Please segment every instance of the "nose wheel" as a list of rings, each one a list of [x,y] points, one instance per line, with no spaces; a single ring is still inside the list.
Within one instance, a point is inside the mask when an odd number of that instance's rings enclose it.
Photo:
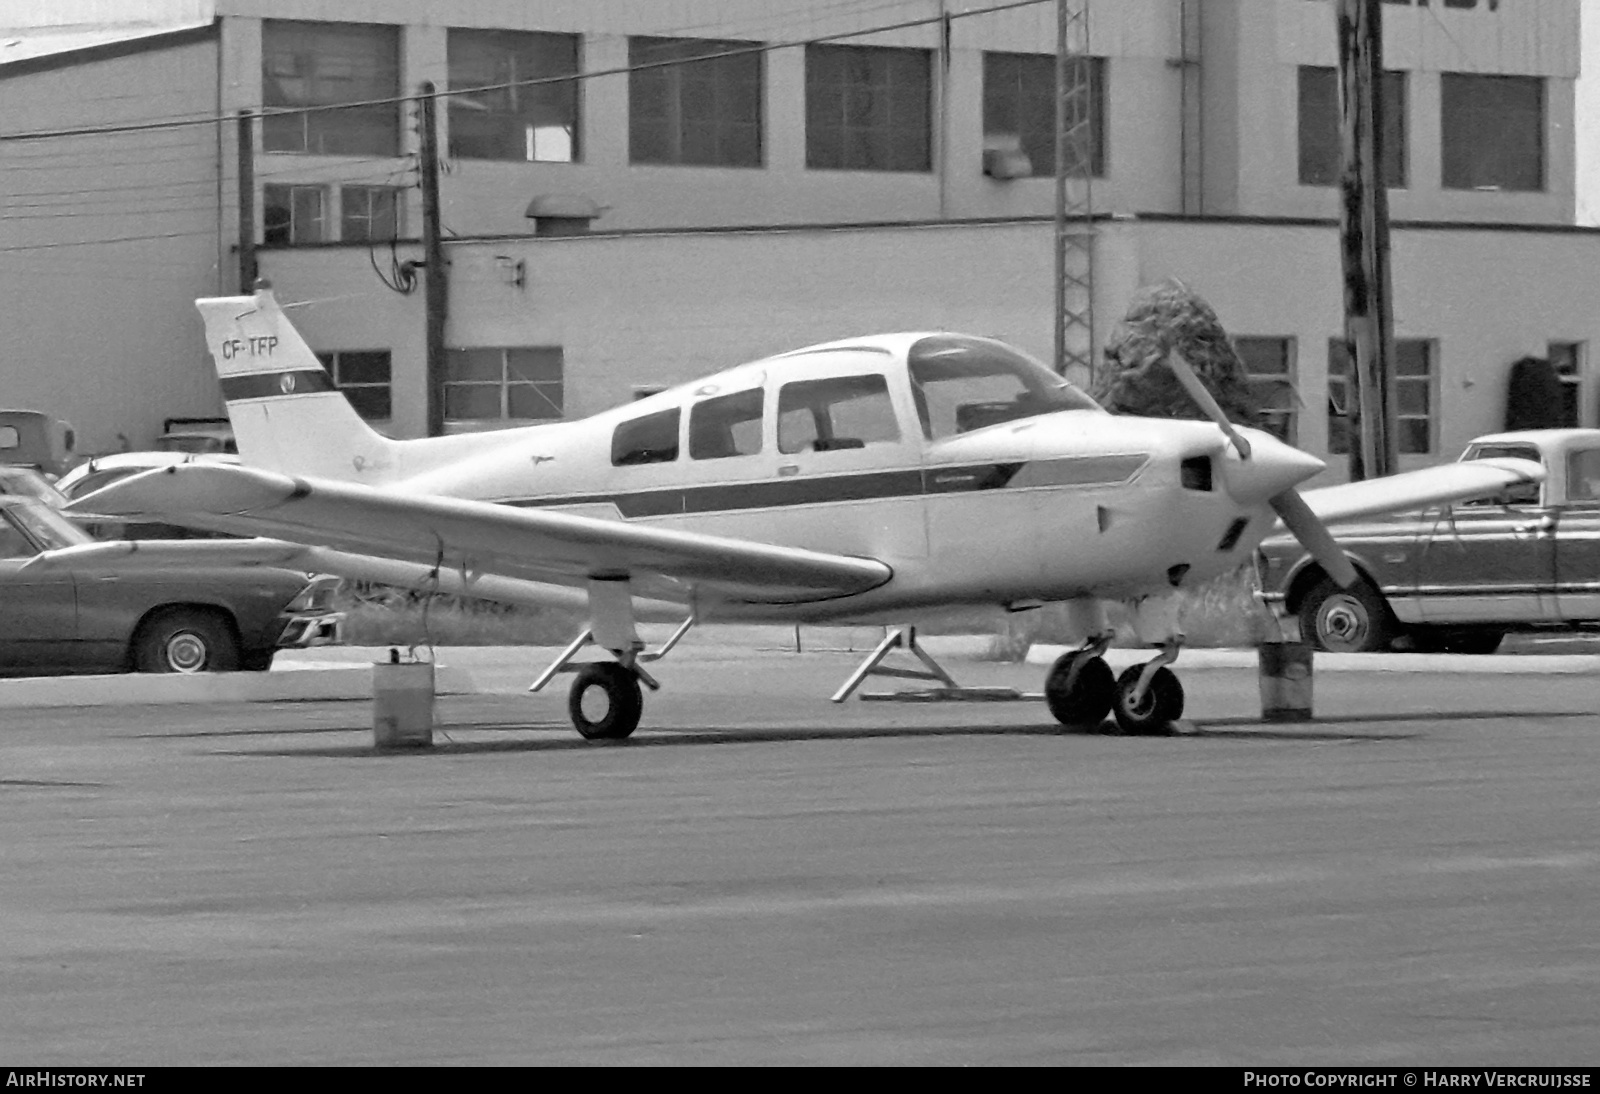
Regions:
[[[1149,735],[1169,732],[1173,724],[1183,715],[1185,698],[1183,689],[1175,674],[1157,660],[1143,665],[1130,667],[1121,674],[1116,683],[1114,704],[1112,710],[1117,724],[1123,733],[1130,735]]]
[[[1104,722],[1111,710],[1116,697],[1116,683],[1112,671],[1096,649],[1090,648],[1064,654],[1056,660],[1046,677],[1044,688],[1046,704],[1052,715],[1064,726],[1075,729],[1094,729]]]

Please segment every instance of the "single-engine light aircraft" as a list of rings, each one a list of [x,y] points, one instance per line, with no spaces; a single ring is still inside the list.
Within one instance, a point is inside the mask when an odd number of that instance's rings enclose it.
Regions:
[[[306,546],[305,564],[324,571],[518,603],[580,603],[589,624],[530,689],[573,671],[568,710],[580,735],[597,739],[628,737],[641,719],[642,686],[660,687],[645,665],[666,654],[695,621],[891,624],[894,628],[832,698],[842,702],[871,674],[921,678],[937,684],[924,698],[1024,698],[1008,689],[960,687],[916,641],[917,619],[957,605],[998,605],[1015,611],[1065,601],[1083,642],[1048,669],[1042,698],[1064,725],[1097,727],[1111,714],[1126,733],[1158,732],[1183,715],[1184,692],[1170,668],[1181,648],[1175,593],[1240,566],[1280,518],[1341,585],[1361,580],[1323,522],[1488,495],[1542,476],[1538,464],[1508,458],[1462,463],[1300,494],[1294,489],[1325,465],[1265,432],[1232,425],[1181,356],[1167,361],[1211,421],[1165,420],[1113,415],[1027,354],[993,339],[946,332],[899,333],[846,339],[749,362],[581,420],[423,439],[389,440],[364,424],[264,286],[253,295],[198,300],[243,464],[183,463],[127,478],[76,502],[76,509],[109,516],[138,516]],[[1116,679],[1102,656],[1112,639],[1105,604],[1128,601],[1141,639],[1160,652]],[[646,651],[635,622],[675,614],[683,623],[660,650]],[[891,668],[881,663],[896,648],[920,658],[921,668]],[[537,391],[506,388],[513,407]],[[604,651],[600,660],[578,660],[589,645]]]

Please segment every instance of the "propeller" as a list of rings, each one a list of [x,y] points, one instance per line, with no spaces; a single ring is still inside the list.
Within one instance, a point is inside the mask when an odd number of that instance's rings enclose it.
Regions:
[[[1290,487],[1269,497],[1268,502],[1287,528],[1338,585],[1347,589],[1359,581],[1359,575],[1326,526],[1294,488]],[[1186,359],[1175,349],[1168,353],[1167,363],[1176,379],[1194,401],[1221,430],[1244,462],[1252,459],[1252,449],[1248,441],[1234,426]]]

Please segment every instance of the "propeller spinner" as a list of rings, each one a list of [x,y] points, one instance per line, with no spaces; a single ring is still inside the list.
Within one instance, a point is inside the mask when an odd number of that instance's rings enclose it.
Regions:
[[[1359,580],[1356,570],[1326,527],[1294,487],[1290,486],[1271,495],[1266,499],[1287,528],[1317,561],[1331,578],[1342,587],[1349,588]],[[1227,437],[1243,463],[1250,464],[1255,457],[1249,441],[1236,429],[1185,358],[1173,349],[1167,356],[1167,364],[1179,382],[1194,401]]]

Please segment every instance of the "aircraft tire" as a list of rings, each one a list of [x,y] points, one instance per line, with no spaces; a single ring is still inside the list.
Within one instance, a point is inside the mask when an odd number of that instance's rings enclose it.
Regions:
[[[581,736],[589,740],[618,740],[627,738],[635,731],[642,714],[642,696],[637,676],[616,662],[596,662],[585,665],[578,670],[569,692],[568,711],[574,726]],[[590,717],[596,712],[592,704],[595,697],[589,693],[598,688],[606,700],[604,710],[598,717]]]
[[[1071,689],[1067,689],[1067,680],[1074,659],[1087,656],[1082,650],[1061,655],[1053,664],[1046,677],[1044,690],[1047,707],[1058,722],[1069,728],[1093,730],[1102,724],[1110,713],[1116,694],[1116,683],[1111,669],[1101,656],[1088,657],[1081,667]]]
[[[1164,666],[1156,670],[1141,702],[1135,703],[1132,697],[1144,665],[1134,665],[1125,670],[1117,680],[1113,711],[1117,724],[1123,733],[1130,735],[1150,735],[1168,732],[1172,723],[1182,716],[1185,702],[1184,691],[1176,675]]]

